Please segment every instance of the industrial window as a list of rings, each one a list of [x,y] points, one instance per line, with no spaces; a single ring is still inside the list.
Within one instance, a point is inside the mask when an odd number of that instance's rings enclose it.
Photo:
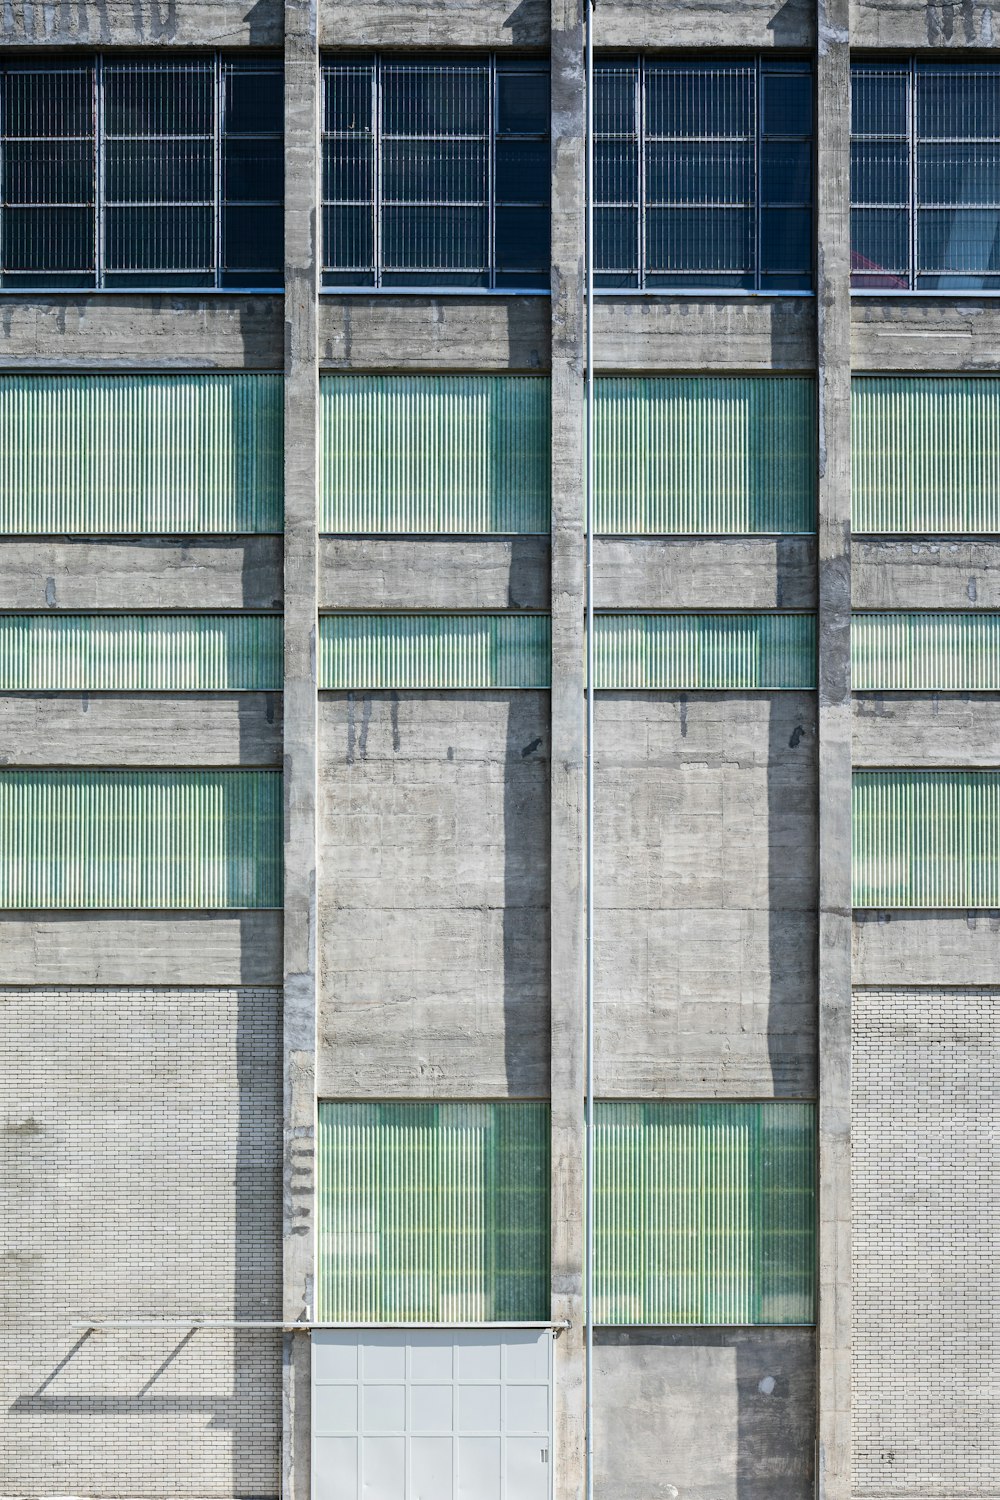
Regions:
[[[852,282],[856,289],[911,291],[1000,290],[1000,65],[911,61],[855,64],[852,70]]]
[[[480,56],[419,63],[391,57],[330,61],[324,64],[323,172],[323,280],[326,287],[549,288],[549,73],[545,63]]]
[[[147,57],[99,56],[77,61],[38,59],[6,64],[0,71],[0,172],[3,194],[0,210],[0,284],[6,289],[272,288],[281,285],[283,257],[283,91],[281,62],[266,58],[188,54]]]
[[[853,779],[853,904],[861,908],[996,910],[1000,905],[1000,771],[923,771],[908,769],[855,772]]]
[[[809,63],[766,59],[739,61],[638,60],[600,59],[595,76],[595,279],[598,287],[652,290],[684,288],[801,291],[812,287],[813,82]]]

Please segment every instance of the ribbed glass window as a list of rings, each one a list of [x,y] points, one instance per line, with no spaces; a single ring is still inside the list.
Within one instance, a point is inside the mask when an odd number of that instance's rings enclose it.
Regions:
[[[947,909],[1000,908],[1000,771],[856,771],[853,781],[853,898],[856,907]]]
[[[0,70],[0,171],[4,190],[0,215],[0,285],[8,289],[280,287],[283,262],[283,90],[281,61],[265,57],[163,52],[154,57],[111,53],[83,59],[35,58],[7,62]]]
[[[282,780],[279,772],[219,770],[0,770],[0,838],[5,855],[0,864],[0,909],[192,909],[277,908],[282,902]]]
[[[595,258],[597,287],[648,289],[685,288],[806,291],[812,286],[813,79],[809,63],[763,58],[706,60],[599,58],[595,78]]]
[[[318,1315],[322,1320],[372,1322],[411,1321],[536,1321],[549,1317],[549,1109],[543,1103],[369,1103],[319,1103]]]
[[[947,62],[912,59],[898,63],[855,63],[852,68],[852,285],[861,290],[1000,291],[1000,65],[993,62]]]
[[[855,691],[883,692],[1000,692],[1000,613],[990,611],[937,612],[858,612],[852,616],[852,686]]]
[[[815,531],[817,455],[815,382],[808,377],[712,376],[636,377],[603,377],[595,381],[596,431],[596,516],[598,533],[617,535],[721,535],[810,533]]]
[[[386,56],[324,61],[323,172],[323,280],[325,286],[515,288],[549,289],[549,72],[547,64],[535,60],[472,54],[428,60]]]
[[[596,620],[596,685],[599,689],[808,690],[816,687],[815,619],[809,614],[764,614],[600,614]]]
[[[497,375],[367,375],[330,375],[321,379],[322,468],[321,527],[324,532],[347,534],[500,534],[549,533],[550,524],[550,383],[546,377]]]
[[[607,1324],[714,1325],[810,1324],[815,1318],[815,1106],[806,1102],[657,1101],[653,1102],[599,1102],[595,1113],[596,1223],[596,1321]]]
[[[320,686],[321,690],[549,688],[551,675],[550,617],[524,614],[405,615],[387,614],[329,614],[320,620]]]

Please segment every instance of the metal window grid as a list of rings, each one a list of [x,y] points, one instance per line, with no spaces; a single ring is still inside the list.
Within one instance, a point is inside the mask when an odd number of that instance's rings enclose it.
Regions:
[[[257,121],[230,116],[228,102],[242,79],[252,80],[258,97],[269,81],[280,106],[281,59],[235,57],[220,52],[156,56],[93,55],[71,62],[45,57],[0,65],[0,288],[10,290],[137,290],[161,288],[272,290],[281,286],[282,142],[280,111]],[[270,193],[259,187],[269,166],[273,177]],[[242,182],[238,169],[244,153]]]
[[[597,60],[595,144],[596,285],[598,290],[808,292],[812,287],[812,208],[813,130],[812,71],[809,63],[755,56],[726,62],[638,57]],[[808,129],[781,129],[768,122],[763,97],[770,77],[809,80]],[[802,248],[797,266],[768,268],[771,249],[781,242],[779,215],[784,215],[786,235],[796,220]],[[773,170],[782,149],[787,153],[784,172]],[[794,182],[796,154],[800,181]]]
[[[925,61],[915,57],[878,63],[856,62],[852,67],[852,286],[855,291],[902,292],[1000,292],[1000,64]],[[993,122],[993,129],[944,130],[924,127],[922,116],[933,109],[935,84],[954,107],[962,103],[959,85],[978,85],[979,126]],[[961,190],[966,173],[986,179],[987,192],[936,194],[932,178],[933,156],[943,148],[952,155],[943,177]],[[930,234],[933,220],[950,232],[935,246]],[[943,263],[953,254],[957,263]],[[890,90],[897,83],[895,102]]]
[[[504,129],[499,94],[504,78],[549,78],[544,62],[490,55],[416,62],[401,57],[377,55],[324,61],[323,180],[323,284],[326,289],[377,289],[548,290],[548,171],[536,195],[511,193],[502,185],[503,148],[536,148],[548,152],[548,109],[544,129]],[[534,214],[535,254],[523,269],[506,266],[497,228],[519,213],[523,220]],[[415,180],[420,172],[423,147],[424,191],[417,191]],[[441,86],[436,99],[428,88],[436,82]]]

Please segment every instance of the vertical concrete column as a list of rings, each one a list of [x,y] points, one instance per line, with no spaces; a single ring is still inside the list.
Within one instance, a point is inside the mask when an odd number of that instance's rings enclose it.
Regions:
[[[316,0],[285,0],[285,160],[284,617],[284,1034],[283,1317],[289,1323],[314,1317],[315,1066],[318,970],[317,957],[317,632],[318,432],[319,128],[320,94]],[[310,1485],[310,1335],[306,1331],[286,1334],[283,1341],[282,1494],[285,1500],[308,1500]]]
[[[821,1500],[849,1500],[851,1481],[850,1424],[850,1131],[851,922],[850,520],[851,509],[850,328],[850,89],[848,0],[817,0],[817,268],[818,452],[818,581],[819,1061],[818,1494]]]
[[[583,54],[583,12],[581,0],[551,0],[552,165],[551,399],[552,431],[551,612],[552,616],[550,958],[552,1162],[552,1317],[572,1324],[555,1342],[554,1455],[557,1500],[578,1500],[584,1486],[583,1250],[584,1158],[584,767],[584,293],[583,272],[585,108]]]

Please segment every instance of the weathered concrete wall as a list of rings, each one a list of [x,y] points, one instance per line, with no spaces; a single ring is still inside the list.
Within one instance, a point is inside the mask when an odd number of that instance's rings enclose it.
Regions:
[[[269,535],[237,538],[190,538],[180,541],[151,538],[125,541],[61,538],[4,539],[0,552],[0,607],[6,610],[200,610],[266,610],[282,608],[280,539]]]
[[[187,694],[50,694],[0,695],[0,765],[41,766],[281,766],[281,695],[277,693]]]
[[[638,294],[633,298],[622,296],[598,298],[595,307],[595,360],[599,368],[610,371],[709,370],[765,371],[769,370],[810,371],[815,367],[815,319],[811,299],[698,298],[658,299]]]
[[[595,539],[595,603],[601,609],[805,609],[815,609],[815,543],[810,537],[663,538],[653,537],[644,539]]]
[[[321,1096],[545,1096],[548,1085],[548,694],[527,692],[323,694],[321,698],[320,929],[322,985],[318,1090]]]
[[[141,984],[134,989],[0,989],[7,1074],[2,1165],[6,1234],[3,1381],[4,1434],[0,1478],[4,1493],[218,1497],[278,1494],[279,1341],[261,1331],[192,1333],[181,1328],[86,1334],[70,1324],[84,1318],[272,1318],[280,1313],[280,995],[276,989],[157,989]]]
[[[943,609],[1000,608],[1000,543],[990,539],[866,539],[855,542],[852,551],[852,605],[858,609]]]
[[[637,49],[671,49],[681,47],[746,49],[805,48],[813,45],[815,33],[814,8],[807,0],[755,0],[737,10],[723,0],[685,0],[680,4],[664,7],[652,6],[642,0],[612,0],[595,14],[595,46]]]
[[[866,911],[853,914],[853,973],[856,986],[882,986],[896,984],[905,976],[906,983],[917,986],[994,983],[1000,970],[1000,913],[952,911]]]
[[[853,757],[855,766],[934,767],[995,767],[1000,755],[1000,696],[989,694],[896,694],[856,693],[853,700]]]
[[[282,361],[281,299],[276,297],[165,293],[161,295],[68,295],[7,298],[0,309],[0,367],[23,373],[28,369],[223,370],[281,370]]]
[[[888,299],[854,300],[851,305],[853,367],[857,372],[944,373],[967,371],[995,372],[997,343],[1000,339],[1000,310],[989,301],[937,298],[922,300]],[[902,41],[894,40],[891,46],[903,45]]]
[[[62,985],[271,985],[281,982],[282,913],[275,910],[231,912],[66,912],[0,911],[0,972],[9,984]]]
[[[320,541],[320,609],[392,610],[547,610],[549,602],[549,538],[520,536],[488,538],[428,537],[390,538],[327,537]]]
[[[596,705],[596,1086],[603,1097],[813,1095],[815,1089],[816,959],[816,752],[814,699],[805,693],[602,693]]]
[[[280,0],[159,0],[83,0],[75,4],[62,0],[28,0],[24,3],[7,5],[4,12],[4,45],[45,48],[66,46],[142,48],[151,47],[276,47],[282,43],[282,8]]]
[[[366,0],[366,4],[354,4],[347,0],[322,0],[320,7],[320,41],[323,46],[341,48],[476,48],[492,50],[544,48],[549,41],[549,7],[545,0],[433,0],[422,4],[417,0]]]
[[[319,307],[320,366],[330,370],[513,370],[531,373],[549,368],[549,301],[545,296],[479,297],[446,296],[435,298],[326,295]]]
[[[996,1070],[1000,1036],[1000,990],[891,990],[854,995],[852,1116],[854,1220],[854,1494],[866,1497],[996,1495],[1000,1458],[1000,1350],[996,1326],[996,1289],[1000,1276],[1000,1248],[995,1221],[1000,1188],[1000,1160],[996,1148],[1000,1109]]]
[[[604,1329],[597,1330],[595,1344],[595,1494],[598,1500],[812,1500],[815,1409],[814,1336],[810,1329]]]
[[[854,46],[898,49],[947,49],[972,47],[991,48],[997,45],[992,6],[969,0],[959,5],[950,0],[893,0],[889,5],[883,0],[851,0],[851,41]]]

